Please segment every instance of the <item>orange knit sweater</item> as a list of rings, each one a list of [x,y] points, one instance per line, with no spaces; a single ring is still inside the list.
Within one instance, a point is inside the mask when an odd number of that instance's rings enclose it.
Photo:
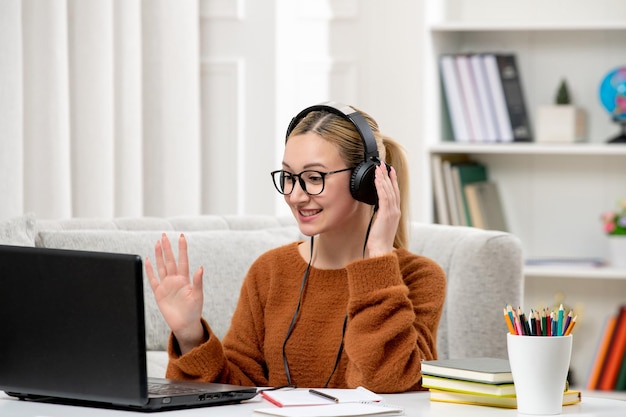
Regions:
[[[319,387],[324,385],[332,372],[341,343],[344,318],[348,314],[344,345],[339,364],[328,386],[347,388],[363,386],[377,392],[397,392],[420,389],[420,359],[436,359],[436,335],[445,297],[445,276],[441,268],[432,260],[401,249],[386,256],[355,261],[338,270],[322,270],[311,267],[298,319],[286,346],[286,357],[293,383],[300,387]],[[212,333],[206,321],[202,320],[210,340],[181,357],[174,337],[170,338],[167,378],[184,379],[258,386],[280,386],[287,383],[282,347],[298,302],[303,276],[307,265],[298,253],[298,241],[266,252],[259,257],[251,267],[244,281],[230,328],[222,342]]]

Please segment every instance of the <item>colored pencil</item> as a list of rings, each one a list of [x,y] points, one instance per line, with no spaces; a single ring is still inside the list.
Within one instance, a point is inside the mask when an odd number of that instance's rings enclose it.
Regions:
[[[515,335],[516,333],[515,329],[514,328],[509,315],[506,308],[503,308],[503,312],[505,321],[507,326],[510,333],[511,334]]]

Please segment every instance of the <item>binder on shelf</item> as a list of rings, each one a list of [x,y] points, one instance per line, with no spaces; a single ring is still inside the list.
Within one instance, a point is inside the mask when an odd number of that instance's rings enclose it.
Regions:
[[[488,83],[486,70],[482,54],[474,54],[470,57],[470,61],[475,82],[483,125],[484,130],[482,139],[486,142],[496,142],[498,138],[497,127],[496,120],[494,116],[494,110],[492,94]]]
[[[464,101],[458,73],[454,55],[449,54],[441,56],[440,61],[441,76],[446,103],[451,123],[455,142],[470,142],[470,136],[468,124],[465,116]]]
[[[525,102],[521,78],[515,54],[487,54],[486,57],[491,57],[486,61],[492,68],[490,76],[494,78],[490,83],[491,87],[499,81],[495,79],[495,70],[497,68],[497,75],[500,83],[512,134],[512,141],[531,141],[532,137],[528,113]],[[495,59],[495,69],[493,67]]]
[[[486,136],[482,112],[480,105],[478,88],[475,75],[472,67],[469,55],[459,54],[455,57],[460,84],[464,101],[464,107],[471,142],[481,142],[485,140]]]
[[[500,78],[500,73],[495,53],[487,53],[482,55],[490,93],[492,98],[493,106],[493,115],[496,121],[498,141],[503,142],[511,142],[514,140],[513,131],[507,108],[503,85]]]

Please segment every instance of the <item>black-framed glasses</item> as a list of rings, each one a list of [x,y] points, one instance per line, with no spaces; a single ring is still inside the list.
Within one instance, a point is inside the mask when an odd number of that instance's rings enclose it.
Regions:
[[[314,170],[306,170],[296,174],[283,170],[278,170],[271,172],[274,185],[278,192],[284,195],[288,195],[291,194],[295,186],[296,179],[297,179],[303,191],[307,194],[311,196],[319,195],[324,189],[326,176],[351,170],[354,168],[344,168],[344,169],[328,172],[322,172]]]

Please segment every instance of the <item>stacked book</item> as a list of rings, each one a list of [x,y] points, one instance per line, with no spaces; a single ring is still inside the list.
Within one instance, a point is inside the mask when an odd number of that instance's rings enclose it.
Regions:
[[[464,358],[460,359],[430,360],[422,362],[422,386],[429,389],[431,401],[447,402],[507,408],[517,408],[513,379],[508,360],[497,358]],[[567,386],[563,395],[563,406],[581,402],[581,391],[570,390]]]
[[[454,140],[460,142],[498,142],[531,141],[531,130],[515,54],[480,53],[482,54],[447,54],[440,57],[440,68],[445,100]]]

